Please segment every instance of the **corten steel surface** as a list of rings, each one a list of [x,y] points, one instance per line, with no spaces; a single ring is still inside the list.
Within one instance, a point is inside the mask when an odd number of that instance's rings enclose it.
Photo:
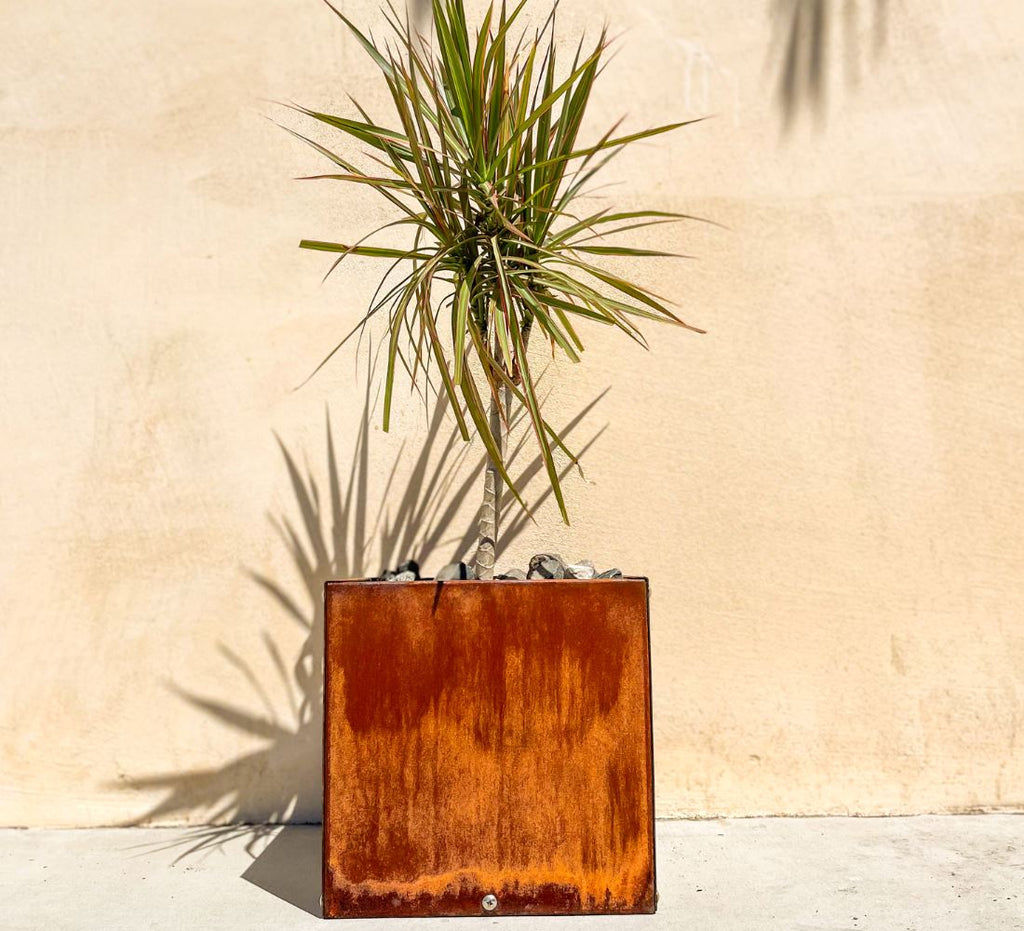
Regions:
[[[500,582],[328,583],[325,590],[324,913],[330,917],[481,915],[484,896],[497,897],[496,914],[650,913],[655,909],[653,782],[647,580],[625,580]]]

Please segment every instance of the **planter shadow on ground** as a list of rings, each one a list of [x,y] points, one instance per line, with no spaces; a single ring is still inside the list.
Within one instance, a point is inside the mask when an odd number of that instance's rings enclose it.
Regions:
[[[322,828],[318,825],[285,825],[242,874],[242,878],[269,893],[317,917],[321,917]]]
[[[431,564],[454,561],[469,554],[475,543],[474,528],[455,524],[461,502],[479,496],[484,463],[454,429],[443,398],[430,412],[428,433],[418,452],[402,447],[391,466],[381,500],[398,503],[371,514],[367,499],[371,469],[369,441],[374,408],[368,391],[346,481],[338,462],[329,413],[325,425],[326,479],[298,463],[306,460],[278,440],[298,516],[270,515],[270,523],[291,557],[301,583],[290,584],[247,569],[250,580],[265,591],[273,606],[304,630],[302,647],[290,661],[267,626],[245,635],[243,648],[220,643],[215,647],[225,662],[225,673],[245,682],[253,698],[232,703],[199,694],[175,682],[168,687],[176,696],[220,724],[262,742],[261,748],[217,767],[120,781],[119,789],[162,793],[162,798],[125,826],[179,821],[201,811],[210,825],[192,829],[167,846],[181,850],[175,862],[241,840],[254,861],[245,878],[300,907],[319,915],[320,854],[318,829],[288,827],[275,835],[280,824],[319,825],[322,810],[323,584],[330,579],[365,578],[408,558]],[[542,471],[540,456],[528,457],[528,435],[512,451],[512,473],[521,487]],[[512,504],[502,516],[501,545],[506,548],[529,524],[531,517]],[[565,439],[574,435],[607,392],[600,393],[562,428]],[[277,671],[277,681],[263,681],[254,670],[254,649],[265,653]],[[395,488],[399,468],[412,458],[413,465],[403,492]],[[603,426],[575,449],[583,457],[603,432]],[[549,489],[534,502],[532,512],[543,506],[551,494]],[[267,785],[287,787],[276,792]]]

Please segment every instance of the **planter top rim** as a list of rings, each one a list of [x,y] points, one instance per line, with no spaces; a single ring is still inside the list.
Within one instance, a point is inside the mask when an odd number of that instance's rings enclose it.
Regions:
[[[594,583],[609,583],[614,584],[624,582],[650,582],[646,576],[624,576],[618,579],[531,579],[527,580],[507,579],[493,580],[463,579],[447,580],[425,579],[410,581],[389,581],[365,579],[347,579],[327,580],[324,586],[378,586],[392,588],[412,586],[469,585],[499,585],[504,586],[550,584],[578,586]]]

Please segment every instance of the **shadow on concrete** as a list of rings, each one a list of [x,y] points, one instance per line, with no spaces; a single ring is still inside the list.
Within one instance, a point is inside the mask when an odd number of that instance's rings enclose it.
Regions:
[[[322,830],[319,825],[284,825],[276,835],[243,873],[242,878],[271,894],[317,917],[322,915],[321,898]]]

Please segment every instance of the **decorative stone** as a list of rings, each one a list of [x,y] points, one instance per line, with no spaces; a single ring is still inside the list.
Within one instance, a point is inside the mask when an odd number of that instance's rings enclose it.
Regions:
[[[420,570],[420,566],[416,560],[408,560],[397,567],[396,572],[397,574],[401,574],[411,572],[416,580],[421,579]]]
[[[565,577],[580,580],[587,580],[595,578],[596,574],[596,570],[594,564],[586,559],[578,563],[565,566]]]
[[[469,567],[462,562],[445,565],[437,574],[435,578],[436,581],[465,580],[473,577]]]
[[[539,554],[530,559],[528,579],[562,579],[566,578],[565,565],[559,556],[552,554]]]
[[[405,570],[407,571],[400,571],[391,578],[390,581],[395,582],[407,582],[416,581],[419,577],[416,572]]]
[[[622,579],[623,577],[621,570],[614,568],[605,571],[597,575],[596,578],[603,579]]]
[[[510,568],[505,570],[501,573],[495,576],[495,580],[512,580],[523,581],[527,580],[527,574],[522,570],[518,568]]]
[[[390,570],[385,569],[377,579],[379,581],[393,581],[397,573]]]

